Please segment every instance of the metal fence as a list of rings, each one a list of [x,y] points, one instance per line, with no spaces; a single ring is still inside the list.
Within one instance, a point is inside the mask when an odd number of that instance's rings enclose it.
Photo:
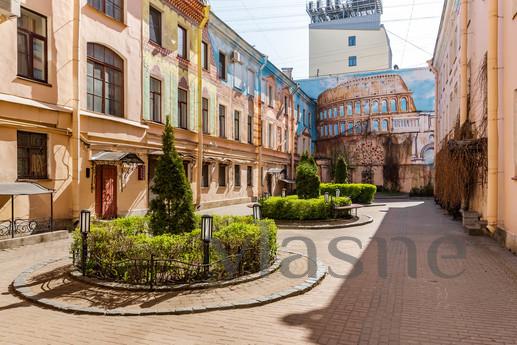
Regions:
[[[3,239],[20,237],[49,232],[51,232],[53,228],[51,218],[38,218],[28,219],[16,218],[14,221],[10,220],[6,220],[0,221],[0,239]]]

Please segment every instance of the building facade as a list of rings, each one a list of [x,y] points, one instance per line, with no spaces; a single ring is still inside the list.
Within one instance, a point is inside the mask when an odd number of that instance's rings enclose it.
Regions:
[[[24,0],[18,7],[4,9],[0,30],[8,49],[2,50],[0,70],[7,79],[0,86],[0,152],[6,163],[0,174],[0,182],[35,182],[54,191],[56,227],[63,227],[78,217],[80,209],[91,209],[100,218],[108,219],[121,216],[146,214],[151,196],[151,187],[157,160],[161,154],[161,135],[167,118],[175,128],[176,144],[194,192],[194,201],[199,208],[250,201],[262,194],[270,175],[286,180],[293,179],[294,169],[276,172],[279,166],[296,160],[298,136],[304,136],[307,150],[315,150],[309,122],[302,122],[294,116],[295,101],[314,115],[315,103],[300,90],[293,81],[209,11],[204,2],[196,1],[164,0],[131,1],[83,0],[77,2]],[[15,197],[17,217],[34,219],[47,216],[44,197]],[[0,200],[0,219],[10,219],[11,200]],[[274,101],[261,97],[263,82],[274,87]],[[281,111],[284,93],[288,98],[289,113],[287,118],[277,116]],[[270,193],[280,193],[279,184],[270,189]],[[264,144],[266,134],[274,139]],[[275,128],[271,136],[270,125]]]
[[[488,228],[487,233],[495,237],[512,250],[517,250],[517,218],[513,209],[514,200],[517,190],[516,174],[517,158],[516,94],[517,84],[515,56],[515,45],[511,42],[517,31],[517,1],[488,1],[475,0],[467,2],[445,1],[440,29],[431,66],[435,73],[437,82],[436,94],[437,114],[436,149],[438,153],[443,153],[458,145],[473,144],[479,145],[486,154],[480,161],[482,166],[474,184],[470,186],[463,197],[462,204],[464,219],[469,224],[468,218],[474,218],[478,221],[467,225]],[[442,184],[446,181],[436,181]]]
[[[308,1],[307,12],[312,20],[309,26],[309,77],[315,77],[347,73],[390,69],[392,65],[392,53],[389,38],[385,28],[381,23],[382,7],[382,0],[368,0],[364,1],[346,0]]]

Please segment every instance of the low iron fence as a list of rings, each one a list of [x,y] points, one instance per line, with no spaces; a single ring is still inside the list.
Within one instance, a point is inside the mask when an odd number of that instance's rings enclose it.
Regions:
[[[52,218],[38,218],[26,219],[18,218],[13,221],[9,220],[0,221],[0,239],[3,239],[20,237],[49,232],[51,232],[53,228],[52,225]]]

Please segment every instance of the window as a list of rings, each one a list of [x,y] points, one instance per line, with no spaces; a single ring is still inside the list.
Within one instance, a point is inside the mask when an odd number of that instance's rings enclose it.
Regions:
[[[161,16],[161,12],[153,7],[151,6],[150,5],[149,12],[149,37],[150,41],[157,44],[161,46],[162,42],[162,31]]]
[[[351,67],[357,66],[357,57],[355,56],[351,56],[350,55],[349,60],[348,64],[350,68]]]
[[[312,127],[312,115],[309,111],[308,116],[308,128],[311,129]]]
[[[284,134],[284,139],[285,137],[284,144],[284,148],[285,152],[288,152],[289,146],[289,139],[288,130],[286,127]]]
[[[347,106],[347,115],[351,116],[353,113],[353,108],[352,103],[348,103]]]
[[[361,103],[359,102],[355,102],[355,114],[359,114],[357,115],[361,114]]]
[[[297,114],[296,116],[298,122],[300,119],[300,105],[297,105]]]
[[[209,186],[209,172],[210,164],[206,163],[204,163],[202,167],[202,187],[204,188],[208,188]]]
[[[101,45],[93,43],[87,43],[87,109],[91,111],[122,117],[123,113],[123,60],[115,53],[109,49]]]
[[[303,113],[302,122],[305,126],[306,124],[306,111],[307,110],[303,109]]]
[[[356,46],[356,36],[349,36],[348,39],[348,46]]]
[[[346,134],[346,126],[344,122],[342,123],[341,124],[341,134],[344,135]]]
[[[226,81],[227,79],[226,57],[226,56],[224,53],[220,52],[219,55],[218,75],[219,79],[224,80]]]
[[[378,120],[374,120],[372,123],[372,130],[375,132],[379,131],[379,122]]]
[[[372,113],[375,114],[379,113],[379,106],[378,101],[374,101],[372,105]]]
[[[282,148],[281,149],[282,137],[282,129],[281,127],[277,127],[276,132],[276,145],[275,149],[280,151]]]
[[[143,165],[138,165],[137,170],[138,176],[138,180],[140,181],[144,181],[145,179],[145,166]]]
[[[335,124],[334,127],[334,136],[338,136],[339,134],[339,129],[338,124]]]
[[[288,97],[286,96],[284,96],[284,115],[287,116],[288,114]]]
[[[17,161],[18,179],[44,179],[48,178],[47,169],[47,135],[43,134],[24,132],[17,132]]]
[[[340,108],[340,115],[342,118],[345,114],[344,105],[341,105]]]
[[[188,94],[186,90],[179,88],[178,89],[178,111],[179,121],[178,125],[179,127],[184,129],[188,129],[188,108],[187,104]]]
[[[88,4],[98,10],[104,13],[108,16],[113,18],[118,21],[123,21],[123,0],[88,0]]]
[[[369,101],[363,101],[363,112],[365,115],[369,115],[370,113],[370,105]]]
[[[390,112],[392,113],[396,113],[397,111],[397,104],[395,99],[391,99],[390,104]]]
[[[234,175],[235,181],[235,187],[241,187],[241,174],[240,165],[235,165],[234,170],[235,177]]]
[[[190,181],[189,174],[189,169],[190,171],[189,166],[190,162],[185,160],[184,159],[183,164],[184,172],[186,177],[188,181]]]
[[[381,130],[385,132],[389,131],[388,130],[388,120],[384,119],[386,120],[382,120],[381,125]]]
[[[272,86],[269,85],[268,88],[268,105],[271,107],[273,107],[274,102],[273,95],[273,90]]]
[[[150,119],[155,122],[162,123],[161,114],[161,81],[152,77],[150,79]]]
[[[381,112],[383,113],[387,113],[388,111],[388,105],[387,100],[382,100],[381,105]]]
[[[237,141],[241,140],[240,139],[240,113],[239,111],[235,111],[234,114],[234,139]]]
[[[209,66],[208,49],[208,45],[206,42],[202,42],[202,65],[203,69],[208,70],[209,70]]]
[[[252,95],[253,96],[255,92],[255,72],[250,70],[248,72],[248,95]]]
[[[225,132],[226,126],[226,107],[222,105],[219,105],[219,135],[221,138],[225,138],[226,136]]]
[[[18,47],[17,51],[18,57],[18,75],[24,77],[44,82],[47,82],[47,18],[21,7],[21,15],[18,19],[17,43]]]
[[[247,134],[248,142],[249,144],[253,144],[253,115],[249,114],[251,115],[248,115],[247,128]]]
[[[406,98],[402,98],[401,100],[401,104],[400,109],[401,107],[401,112],[407,112],[408,110],[408,103]]]
[[[203,133],[205,134],[209,134],[209,100],[206,98],[202,98],[202,121]]]
[[[178,26],[178,56],[179,56],[184,59],[188,59],[187,31],[184,27]]]
[[[247,185],[248,187],[252,187],[253,185],[253,168],[250,166],[248,166],[247,169]]]
[[[225,187],[226,185],[226,170],[227,166],[223,164],[219,164],[219,186],[221,187]]]

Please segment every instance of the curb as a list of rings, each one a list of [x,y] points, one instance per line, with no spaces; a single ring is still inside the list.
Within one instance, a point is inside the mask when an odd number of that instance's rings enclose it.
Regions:
[[[57,231],[46,233],[14,238],[15,239],[8,239],[0,240],[0,250],[12,249],[23,246],[32,245],[40,243],[55,241],[65,239],[69,237],[69,232],[66,230],[60,230],[62,231]]]
[[[356,227],[373,223],[374,219],[370,216],[364,215],[360,215],[356,221],[351,223],[349,222],[336,221],[334,224],[329,224],[329,221],[321,221],[321,224],[305,225],[301,222],[294,221],[290,223],[282,224],[277,224],[278,230],[325,230],[340,229]],[[314,223],[316,221],[310,221]]]
[[[279,292],[264,296],[259,296],[253,299],[202,306],[186,307],[163,311],[159,310],[149,310],[136,312],[119,309],[109,310],[93,307],[78,307],[71,304],[60,303],[46,298],[38,298],[36,294],[27,285],[27,280],[31,274],[45,266],[65,259],[66,258],[48,260],[40,263],[29,268],[22,272],[12,283],[12,287],[16,295],[39,306],[49,308],[66,313],[95,315],[106,316],[136,316],[177,315],[203,313],[206,312],[249,308],[266,305],[275,302],[303,294],[311,290],[318,285],[323,280],[327,273],[327,266],[317,260],[317,262],[307,257],[308,259],[316,264],[317,268],[315,276],[307,278],[303,283]],[[288,251],[288,253],[306,257],[302,254]]]
[[[232,286],[249,282],[265,277],[277,271],[280,267],[281,263],[281,259],[277,258],[272,266],[264,270],[251,274],[230,280],[225,281],[189,284],[183,284],[172,286],[153,286],[152,288],[148,285],[135,285],[120,283],[99,280],[99,279],[87,277],[83,277],[81,272],[76,269],[69,273],[71,278],[84,283],[95,286],[113,290],[121,290],[128,291],[147,292],[151,291],[156,292],[162,292],[185,291],[199,290]]]

